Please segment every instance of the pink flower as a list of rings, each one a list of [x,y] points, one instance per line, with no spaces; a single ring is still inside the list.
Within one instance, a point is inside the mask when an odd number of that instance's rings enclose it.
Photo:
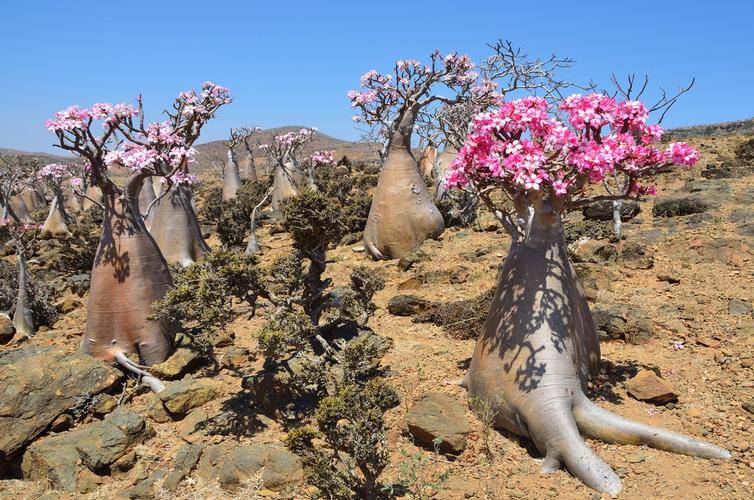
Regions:
[[[80,129],[84,129],[88,128],[88,122],[90,118],[89,112],[85,109],[81,109],[77,106],[72,106],[56,113],[54,118],[45,121],[45,127],[49,130],[54,132],[59,131],[71,131],[76,128]]]
[[[669,144],[665,151],[665,154],[673,164],[688,166],[693,166],[698,160],[700,156],[697,150],[683,142],[676,142]]]
[[[317,166],[331,166],[335,165],[335,156],[334,151],[325,151],[321,152],[319,151],[315,151],[310,158],[312,165]]]

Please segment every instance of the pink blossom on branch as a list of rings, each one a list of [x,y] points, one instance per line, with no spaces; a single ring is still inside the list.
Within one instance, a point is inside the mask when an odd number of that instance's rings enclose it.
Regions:
[[[310,157],[311,165],[318,166],[332,166],[336,163],[335,159],[335,155],[334,151],[315,151]]]
[[[630,180],[627,192],[622,196],[653,194],[655,188],[638,184],[637,179],[653,176],[662,168],[674,165],[691,166],[699,159],[698,151],[684,143],[673,143],[661,151],[650,144],[662,136],[662,128],[646,124],[648,117],[646,107],[638,101],[618,102],[608,96],[597,94],[583,95],[575,94],[562,101],[558,108],[565,112],[567,125],[555,117],[550,105],[543,98],[531,97],[501,103],[497,109],[476,115],[464,145],[448,170],[445,183],[449,187],[461,187],[471,184],[478,188],[493,185],[501,186],[509,193],[537,191],[548,192],[557,197],[566,198],[581,190],[585,184],[599,182],[612,174],[625,174]]]

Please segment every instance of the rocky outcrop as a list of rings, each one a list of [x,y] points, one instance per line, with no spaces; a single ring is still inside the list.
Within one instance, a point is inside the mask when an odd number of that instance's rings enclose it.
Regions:
[[[304,477],[302,468],[296,456],[285,448],[263,444],[243,445],[232,443],[228,443],[219,445],[206,447],[196,468],[196,476],[208,481],[217,479],[222,487],[230,490],[240,485],[261,471],[261,480],[264,487],[271,490],[281,490],[289,487],[302,485]]]
[[[52,488],[69,492],[82,492],[86,489],[88,472],[95,472],[99,475],[109,473],[110,467],[129,452],[132,447],[151,436],[153,432],[144,419],[130,410],[118,409],[101,421],[93,423],[72,431],[39,440],[29,447],[23,456],[22,469],[24,479],[47,482]]]
[[[0,465],[17,454],[34,439],[45,431],[56,418],[77,404],[82,397],[90,397],[108,390],[117,384],[122,378],[121,372],[87,355],[37,347],[11,350],[0,353]]]

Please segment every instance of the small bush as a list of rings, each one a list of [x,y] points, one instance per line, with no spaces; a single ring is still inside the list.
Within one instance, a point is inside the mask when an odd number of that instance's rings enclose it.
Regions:
[[[435,305],[428,310],[414,317],[411,321],[419,323],[431,323],[441,327],[453,337],[463,339],[475,339],[481,331],[488,314],[495,290],[491,289],[475,298]]]
[[[754,164],[754,137],[745,140],[738,144],[735,149],[735,155],[738,161],[745,164]]]
[[[379,378],[371,380],[364,385],[352,384],[342,387],[335,395],[324,398],[320,403],[315,414],[318,430],[308,426],[289,432],[285,445],[301,458],[308,480],[330,498],[378,498],[383,490],[378,479],[388,462],[388,453],[385,436],[384,413],[399,404],[399,396],[384,380]],[[324,441],[325,445],[315,444],[315,440]]]
[[[229,251],[221,251],[208,254],[203,260],[185,268],[173,267],[173,286],[162,299],[153,304],[151,317],[155,319],[166,319],[176,324],[199,345],[209,349],[216,334],[225,331],[226,326],[233,318],[232,299],[243,300],[254,305],[261,290],[261,278],[254,258]]]

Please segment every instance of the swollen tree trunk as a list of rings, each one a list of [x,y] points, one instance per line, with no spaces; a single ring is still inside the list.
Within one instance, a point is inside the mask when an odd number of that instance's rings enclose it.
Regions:
[[[613,208],[614,232],[617,239],[620,240],[622,231],[622,223],[621,214],[622,204],[623,204],[622,200],[615,200],[612,202]]]
[[[586,381],[598,371],[600,354],[598,339],[589,309],[573,268],[568,260],[560,216],[552,210],[540,207],[533,211],[526,235],[522,241],[513,243],[503,268],[487,320],[478,340],[464,384],[472,397],[480,398],[492,404],[496,411],[495,426],[531,439],[545,457],[543,471],[556,470],[562,465],[592,488],[614,494],[621,490],[620,481],[609,465],[602,461],[584,442],[581,433],[610,442],[646,445],[668,451],[709,458],[728,458],[730,454],[721,448],[668,431],[624,419],[598,407],[585,396]]]
[[[21,197],[27,207],[28,211],[32,212],[32,213],[41,208],[46,204],[44,197],[37,191],[36,186],[29,186],[24,189],[21,194]]]
[[[18,285],[17,298],[13,320],[13,324],[16,332],[28,337],[32,336],[36,331],[32,310],[28,295],[28,273],[25,258],[22,251],[17,247],[18,269]]]
[[[422,155],[421,159],[419,163],[419,169],[420,173],[423,177],[430,178],[434,175],[435,171],[435,164],[437,160],[437,150],[431,146],[427,146],[424,151]]]
[[[7,213],[3,216],[10,216],[17,221],[21,223],[25,223],[32,222],[32,219],[26,204],[20,195],[12,195],[9,200],[9,204],[7,208]]]
[[[164,361],[173,351],[173,336],[171,327],[167,322],[148,319],[151,304],[164,296],[171,284],[168,266],[157,245],[147,230],[138,209],[138,193],[144,178],[134,173],[127,183],[124,194],[120,195],[110,188],[104,197],[104,220],[103,231],[94,261],[88,302],[86,331],[81,346],[82,350],[100,359],[114,360],[124,354],[137,353],[143,364],[152,365]]]
[[[73,189],[66,188],[65,193],[65,204],[70,212],[76,214],[82,211],[82,204],[83,198],[76,194]]]
[[[90,209],[98,204],[103,204],[103,194],[101,189],[97,186],[92,185],[88,188],[82,204],[82,207],[85,211]]]
[[[182,185],[175,185],[170,188],[170,192],[158,201],[153,207],[150,213],[150,223],[149,230],[167,262],[171,264],[178,263],[184,266],[190,265],[201,258],[205,254],[211,250],[202,236],[200,227],[192,203],[192,195],[189,187]]]
[[[147,211],[151,205],[153,210],[154,208],[152,205],[156,198],[155,192],[151,178],[147,178],[144,182],[139,192],[139,207],[140,211],[143,215],[147,215],[147,220],[151,220]],[[149,221],[146,226],[149,228]]]
[[[40,232],[40,237],[46,237],[71,236],[67,223],[71,220],[66,212],[64,198],[62,198],[62,189],[54,197],[50,205],[49,212]]]
[[[439,156],[434,166],[435,192],[435,200],[439,201],[445,198],[448,194],[444,184],[444,180],[449,164],[454,160],[458,153],[457,149],[451,145],[446,145],[443,151]]]
[[[391,143],[373,198],[364,234],[365,251],[374,259],[392,259],[401,258],[415,249],[426,239],[439,237],[444,230],[444,221],[442,216],[429,195],[424,181],[417,167],[417,163],[410,150],[410,138],[402,138]]]
[[[287,199],[297,194],[297,187],[301,184],[302,172],[290,161],[284,164],[280,163],[276,163],[273,175],[273,186],[274,190],[272,196],[272,209],[277,212],[280,211],[283,202]]]
[[[236,156],[232,149],[228,149],[226,161],[224,167],[223,178],[222,201],[228,201],[236,197],[236,194],[241,185],[241,179]]]
[[[257,181],[258,179],[254,157],[253,157],[252,153],[248,152],[242,164],[240,173],[241,179],[252,181]]]

